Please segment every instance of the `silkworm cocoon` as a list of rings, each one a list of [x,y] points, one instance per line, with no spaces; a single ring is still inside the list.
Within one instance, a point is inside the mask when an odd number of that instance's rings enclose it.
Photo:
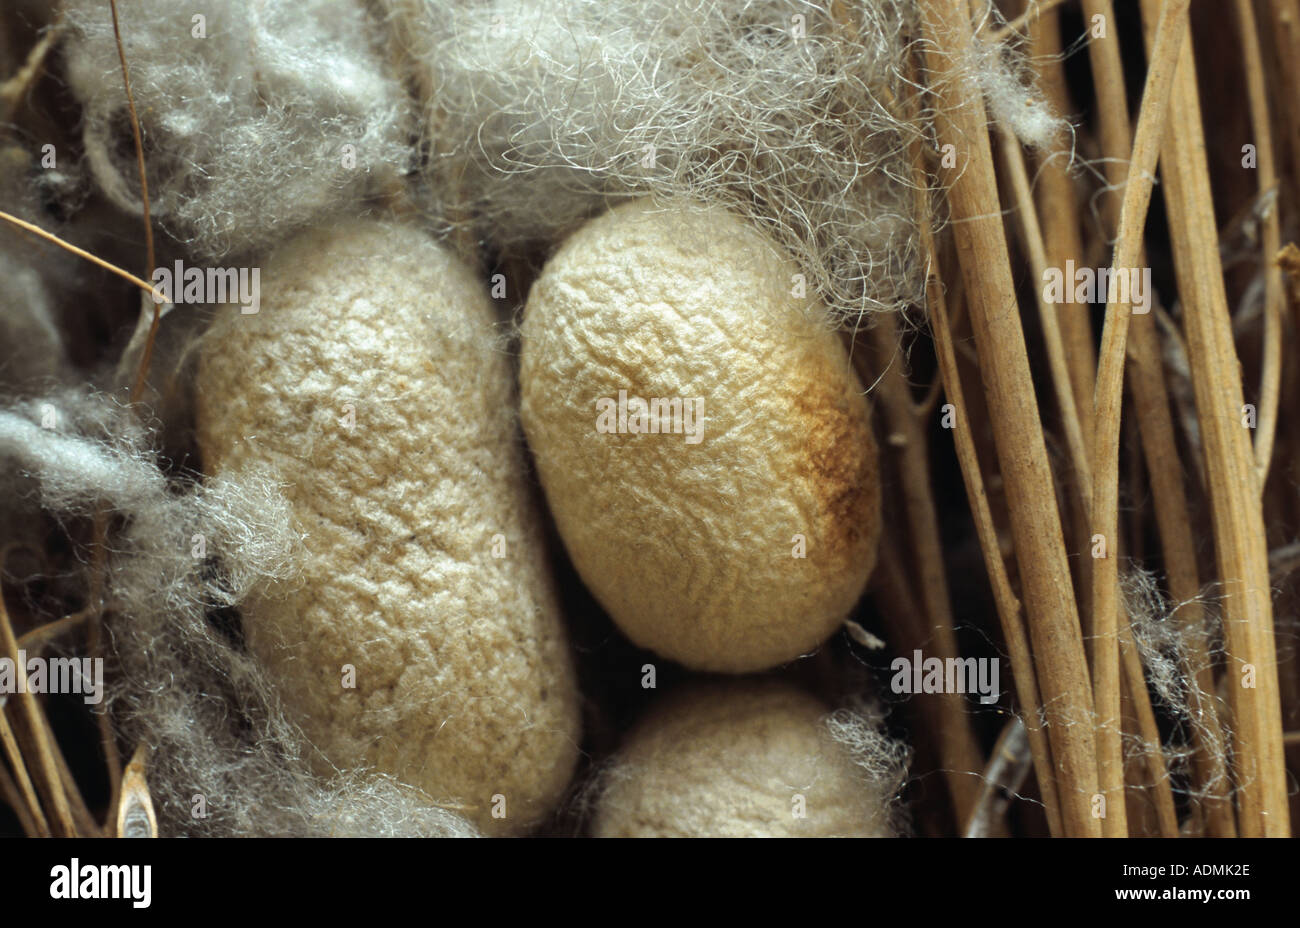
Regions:
[[[259,590],[244,619],[250,647],[274,674],[287,707],[329,763],[341,768],[372,767],[422,789],[434,800],[458,809],[490,834],[520,834],[550,810],[567,784],[575,761],[580,726],[575,679],[514,426],[510,367],[494,336],[492,307],[480,282],[445,250],[414,229],[359,220],[305,233],[276,252],[262,268],[260,313],[247,316],[236,306],[220,313],[203,341],[197,383],[197,438],[210,474],[269,466],[282,482],[304,542],[300,582]]]
[[[661,209],[642,199],[621,206],[576,231],[548,263],[529,294],[522,327],[521,416],[558,529],[582,578],[625,634],[638,644],[695,669],[729,672],[755,671],[788,661],[818,646],[843,620],[862,593],[875,560],[879,524],[877,455],[864,391],[836,334],[824,325],[823,311],[801,294],[799,268],[762,234],[722,209],[681,205]]]
[[[846,749],[833,739],[825,721],[829,710],[812,696],[781,682],[745,680],[698,685],[674,694],[637,725],[610,766],[602,773],[602,788],[596,802],[592,833],[599,837],[805,837],[828,836],[878,837],[890,835],[886,800]]]

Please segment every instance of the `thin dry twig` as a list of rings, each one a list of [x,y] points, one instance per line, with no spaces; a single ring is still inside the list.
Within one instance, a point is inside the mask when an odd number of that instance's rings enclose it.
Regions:
[[[39,825],[33,817],[29,807],[29,799],[25,798],[18,786],[10,776],[4,765],[0,763],[0,797],[13,811],[18,820],[24,834],[28,837],[43,837],[48,836],[48,831],[42,832],[43,824]]]
[[[35,82],[50,54],[61,38],[66,25],[64,11],[59,8],[54,21],[30,50],[24,63],[15,74],[0,84],[0,120],[7,120],[12,112],[17,108],[19,102]]]
[[[23,818],[30,822],[32,830],[39,836],[46,837],[50,836],[50,828],[37,796],[16,738],[8,719],[4,712],[4,705],[0,704],[0,739],[16,779],[16,791],[22,800],[21,804],[10,800],[12,808]]]
[[[130,72],[123,43],[116,0],[109,0],[117,49],[132,132],[141,188],[142,218],[146,250],[146,273],[152,275],[156,262],[147,173],[141,130],[130,79]],[[141,312],[135,333],[123,355],[129,358],[143,331],[143,345],[129,401],[135,404],[143,394],[162,313],[162,305],[157,299],[141,303]],[[97,720],[110,779],[111,794],[115,802],[121,789],[122,767],[115,737],[107,714],[100,714]],[[95,534],[97,563],[106,543],[104,511],[100,509],[95,516]],[[102,615],[91,625],[90,642],[92,652],[98,652],[102,646]]]
[[[959,657],[936,507],[934,501],[925,431],[916,415],[910,391],[901,369],[897,326],[892,314],[881,314],[869,331],[880,376],[876,393],[884,410],[891,431],[900,435],[898,472],[903,488],[903,500],[908,522],[912,559],[917,566],[921,599],[929,620],[920,639],[899,644],[905,652],[926,645],[942,661]],[[980,786],[971,773],[985,766],[960,693],[942,693],[933,699],[924,696],[919,700],[923,711],[932,716],[938,750],[944,768],[958,823],[965,823],[974,812]]]
[[[1092,530],[1107,550],[1093,567],[1093,658],[1092,675],[1098,723],[1098,771],[1105,802],[1104,831],[1107,836],[1127,836],[1121,714],[1120,652],[1118,630],[1118,467],[1123,380],[1128,329],[1132,311],[1127,292],[1121,300],[1117,276],[1137,266],[1179,51],[1182,43],[1189,0],[1164,0],[1140,110],[1120,216],[1118,236],[1110,269],[1110,285],[1094,402],[1094,493],[1092,503]]]
[[[1091,443],[1093,439],[1093,404],[1097,360],[1090,305],[1065,302],[1054,307],[1044,306],[1040,287],[1040,315],[1053,317],[1043,330],[1057,392],[1061,389],[1058,367],[1066,369],[1073,394],[1073,412],[1063,409],[1062,424],[1074,464],[1074,491],[1063,511],[1068,550],[1073,556],[1072,563],[1082,621],[1090,620],[1092,559],[1087,556],[1091,499]],[[1026,199],[1023,190],[1028,188],[1028,177],[1013,177],[1018,199],[1038,206],[1036,219],[1041,228],[1042,264],[1034,270],[1040,283],[1045,266],[1063,271],[1076,263],[1094,264],[1084,247],[1075,176],[1071,174],[1075,153],[1075,133],[1063,133],[1050,147],[1038,153],[1033,200]],[[1031,62],[1036,69],[1038,87],[1053,111],[1062,115],[1076,112],[1068,89],[1061,33],[1061,9],[1046,10],[1029,28]],[[1053,340],[1059,340],[1063,358],[1053,358]],[[1078,460],[1088,462],[1081,473]]]
[[[54,758],[53,737],[47,722],[34,694],[27,690],[25,666],[19,655],[17,643],[6,607],[0,597],[0,656],[8,657],[13,661],[19,692],[15,700],[20,707],[36,752],[36,770],[40,775],[40,788],[52,807],[54,819],[62,836],[71,837],[77,834],[72,810]]]
[[[1278,209],[1275,201],[1269,205],[1263,218],[1261,240],[1263,272],[1265,276],[1263,359],[1255,443],[1255,458],[1261,492],[1264,488],[1272,457],[1277,425],[1282,359],[1282,338],[1281,321],[1284,296],[1281,270],[1274,257],[1281,249]],[[1250,0],[1236,0],[1234,7],[1242,38],[1242,51],[1252,128],[1255,138],[1257,171],[1261,197],[1276,197],[1278,184],[1262,56],[1254,10]]]
[[[1242,388],[1224,284],[1204,140],[1192,42],[1184,41],[1175,79],[1171,115],[1160,161],[1167,210],[1201,440],[1222,598],[1224,637],[1230,663],[1226,683],[1232,726],[1240,831],[1243,836],[1287,836],[1290,829],[1265,528],[1258,477],[1251,442],[1241,421]],[[1141,0],[1148,50],[1160,8],[1157,0]]]
[[[1197,684],[1189,688],[1191,713],[1202,722],[1194,728],[1193,764],[1211,836],[1233,837],[1237,833],[1228,794],[1224,744],[1215,703],[1205,695],[1213,692],[1212,667],[1199,595],[1201,588],[1192,525],[1180,468],[1168,466],[1179,456],[1155,317],[1163,312],[1157,305],[1155,313],[1135,316],[1130,320],[1128,376],[1140,441],[1146,461],[1164,562],[1172,597],[1182,605],[1175,615],[1187,643],[1184,673]],[[1118,37],[1111,33],[1109,38],[1088,43],[1097,100],[1097,127],[1108,190],[1101,203],[1109,234],[1117,235],[1120,201],[1127,178],[1132,132]],[[1115,22],[1111,0],[1082,0],[1085,18],[1101,17],[1104,22]],[[1148,259],[1142,254],[1138,263],[1145,268]],[[1140,690],[1134,698],[1143,698],[1146,690]]]
[[[89,262],[126,280],[150,295],[151,298],[160,302],[166,301],[164,294],[142,279],[66,241],[34,224],[21,219],[7,212],[0,211],[0,219],[25,230]]]
[[[1041,700],[1028,638],[1021,616],[1021,605],[1012,588],[979,461],[953,339],[953,330],[965,313],[964,284],[959,274],[953,283],[952,297],[957,307],[950,318],[947,310],[948,298],[940,271],[938,252],[933,235],[930,182],[926,172],[925,152],[918,140],[912,140],[910,151],[914,196],[922,253],[927,259],[926,304],[939,370],[939,377],[954,412],[954,442],[1003,634],[1012,666],[1018,701],[1025,720],[1025,726],[1050,834],[1064,835],[1050,746],[1041,722]]]
[[[151,276],[156,266],[147,177],[140,126],[130,81],[130,76],[120,29],[117,0],[109,0],[115,38],[120,64],[138,165],[146,247],[146,274]],[[160,321],[160,304],[156,301],[142,302],[140,322],[137,328],[137,334],[146,324],[148,328],[143,351],[130,397],[132,403],[136,402],[142,394]]]
[[[1101,830],[1091,811],[1097,783],[1091,690],[1063,534],[1020,320],[994,173],[984,101],[960,63],[968,60],[973,37],[969,4],[963,0],[922,0],[920,7],[930,84],[936,95],[936,127],[940,144],[953,144],[959,155],[956,168],[939,168],[949,193],[955,243],[967,290],[968,309],[981,362],[980,368],[1004,484],[1029,628],[1040,673],[1039,683],[1059,788],[1062,825],[1068,836],[1098,836]]]
[[[964,833],[967,838],[991,837],[1005,814],[1011,797],[1017,794],[1032,766],[1032,757],[1027,733],[1021,718],[1012,718],[1004,727],[991,753],[989,762],[982,778],[983,785],[975,813],[971,818]]]
[[[1275,86],[1288,89],[1277,94],[1275,98],[1279,104],[1283,131],[1282,148],[1289,151],[1293,183],[1300,183],[1300,102],[1295,93],[1289,90],[1300,86],[1300,0],[1270,0],[1263,5],[1269,16],[1269,28],[1279,73]]]
[[[88,619],[97,616],[97,610],[88,607],[70,615],[38,626],[23,634],[18,640],[18,647],[33,654],[39,654],[47,644],[67,632],[84,624]]]
[[[1076,399],[1075,388],[1057,309],[1044,298],[1044,288],[1036,285],[1035,290],[1053,385],[1059,407],[1075,484],[1085,513],[1091,505],[1092,481],[1088,444]],[[1030,261],[1033,279],[1040,282],[1046,279],[1048,258],[1033,200],[1023,154],[1018,141],[1012,133],[1004,128],[999,131],[1002,154],[1011,188],[1018,205],[1014,212]],[[1087,406],[1091,410],[1091,397]]]
[[[1065,135],[1061,142],[1040,156],[1036,184],[1043,249],[1046,263],[1056,268],[1064,268],[1068,260],[1080,261],[1084,256],[1080,217],[1077,205],[1075,179],[1069,174],[1073,158],[1072,136]],[[1092,401],[1095,388],[1096,352],[1089,307],[1063,303],[1055,312],[1065,351],[1065,361],[1074,391],[1076,414],[1081,429],[1083,446],[1088,449],[1093,437]],[[1060,32],[1060,9],[1045,10],[1031,29],[1031,52],[1042,91],[1053,111],[1062,114],[1076,112],[1067,89]],[[1085,508],[1080,522],[1087,522]]]
[[[984,40],[995,43],[999,43],[1013,37],[1022,38],[1021,31],[1031,25],[1040,17],[1068,2],[1068,0],[1041,0],[1041,2],[1032,2],[1026,11],[1002,27],[988,29]]]

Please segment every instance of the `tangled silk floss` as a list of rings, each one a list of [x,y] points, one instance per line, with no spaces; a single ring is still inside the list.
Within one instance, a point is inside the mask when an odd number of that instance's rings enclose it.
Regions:
[[[289,234],[341,211],[355,214],[367,199],[396,192],[413,159],[408,140],[414,121],[398,77],[390,73],[378,50],[382,33],[357,0],[296,0],[290,4],[224,0],[193,10],[181,9],[169,0],[139,0],[121,7],[121,30],[137,112],[144,135],[152,219],[198,258],[262,252]],[[143,207],[134,152],[131,146],[116,38],[106,4],[93,0],[68,0],[64,5],[70,28],[64,56],[68,88],[82,109],[81,133],[85,170],[98,190],[117,207],[138,215]]]
[[[577,756],[580,723],[575,679],[515,428],[511,378],[485,289],[469,270],[421,232],[398,225],[358,221],[304,233],[275,253],[263,267],[261,312],[243,315],[236,306],[220,314],[202,342],[196,393],[198,438],[208,472],[220,475],[269,466],[279,474],[306,551],[296,581],[259,589],[243,617],[249,645],[275,678],[286,706],[329,766],[374,768],[422,789],[432,800],[460,811],[489,834],[521,834],[549,812],[567,785]]]

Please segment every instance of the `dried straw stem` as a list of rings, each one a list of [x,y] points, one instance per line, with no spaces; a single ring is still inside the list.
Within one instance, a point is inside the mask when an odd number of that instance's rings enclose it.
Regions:
[[[989,41],[1000,42],[1019,34],[1026,26],[1030,26],[1041,17],[1051,13],[1068,0],[1030,0],[1029,6],[1024,13],[1009,22],[1001,28],[990,30],[987,37]]]
[[[18,105],[34,84],[44,67],[46,60],[61,39],[66,26],[64,11],[59,9],[53,22],[29,52],[23,64],[14,75],[0,83],[0,121],[7,122]]]
[[[1123,670],[1123,687],[1137,723],[1137,733],[1143,742],[1151,747],[1141,752],[1162,837],[1179,837],[1179,825],[1167,768],[1161,746],[1161,736],[1147,690],[1142,662],[1129,625],[1129,616],[1125,613],[1119,625],[1119,636]]]
[[[1084,262],[1085,254],[1074,180],[1070,173],[1073,160],[1073,134],[1061,136],[1058,143],[1042,153],[1035,182],[1045,267],[1066,268],[1066,261]],[[1053,315],[1052,330],[1044,329],[1051,358],[1053,330],[1060,330],[1073,396],[1074,413],[1063,412],[1063,426],[1069,446],[1081,445],[1084,459],[1090,461],[1094,427],[1092,402],[1095,389],[1096,352],[1089,306],[1066,303],[1053,307],[1043,305],[1040,297],[1040,315]],[[1064,115],[1074,112],[1066,83],[1059,8],[1044,12],[1029,29],[1031,53],[1040,88],[1053,112]],[[1091,474],[1082,482],[1076,477],[1077,492],[1069,496],[1069,518],[1065,519],[1068,551],[1072,554],[1087,550],[1091,500]],[[1072,559],[1081,619],[1086,623],[1091,616],[1091,558],[1083,556]],[[1034,279],[1042,283],[1042,267],[1037,267]],[[1089,628],[1085,624],[1083,632],[1087,641]],[[1080,436],[1071,433],[1077,428]]]
[[[926,282],[927,307],[943,388],[955,411],[954,442],[1010,660],[1019,702],[1051,834],[1063,835],[1050,746],[1041,724],[1041,701],[1028,639],[1021,618],[1020,603],[1013,591],[1003,557],[974,441],[952,334],[957,317],[949,318],[929,212],[929,194],[920,148],[914,145],[913,160],[917,194],[919,232],[929,264]]]
[[[964,837],[993,837],[1011,798],[1018,794],[1032,764],[1032,756],[1025,727],[1021,719],[1014,717],[1006,723],[990,755],[990,759],[982,777],[981,793],[975,814],[968,824],[964,833]]]
[[[33,224],[4,211],[0,211],[0,219],[35,235],[83,259],[128,281],[159,301],[163,300],[163,294],[147,282],[117,266],[110,263],[89,252],[84,250]]]
[[[49,804],[60,836],[71,837],[78,833],[67,793],[55,759],[57,749],[34,694],[27,690],[24,662],[20,658],[17,642],[6,608],[0,598],[0,657],[7,657],[13,661],[20,692],[14,699],[21,710],[37,763],[36,771],[39,775],[38,788]]]
[[[1250,0],[1236,0],[1234,6],[1240,29],[1251,122],[1256,148],[1258,180],[1261,198],[1274,197],[1263,219],[1261,242],[1265,280],[1263,357],[1255,447],[1255,458],[1261,492],[1264,488],[1272,457],[1277,424],[1282,362],[1282,340],[1281,325],[1283,294],[1281,270],[1275,259],[1281,249],[1277,195],[1277,176],[1261,49],[1255,16]]]
[[[120,29],[117,0],[109,0],[114,33],[124,85],[129,117],[138,164],[146,248],[146,275],[152,275],[156,265],[148,186],[141,131],[130,81],[130,76]],[[131,403],[136,402],[142,394],[161,316],[159,302],[142,300],[136,338],[142,330],[147,332],[141,359],[130,395]]]
[[[1243,836],[1285,836],[1290,832],[1266,540],[1258,477],[1250,440],[1241,422],[1242,390],[1221,266],[1192,45],[1185,40],[1174,81],[1172,111],[1162,154],[1162,175],[1195,400],[1200,427],[1218,570],[1223,590],[1223,622],[1230,665],[1226,683],[1233,723],[1234,763],[1239,801],[1239,827]],[[1148,48],[1154,43],[1153,26],[1159,12],[1158,0],[1141,0]]]
[[[1053,835],[1064,834],[1049,742],[1042,726],[1041,699],[1029,642],[1021,617],[1021,605],[1012,588],[1000,547],[998,533],[985,487],[966,404],[943,289],[927,220],[922,225],[926,254],[930,255],[931,269],[927,279],[927,306],[945,391],[955,410],[954,442],[1005,641],[1012,667],[1014,681],[1049,827]]]
[[[1300,101],[1294,91],[1300,84],[1300,0],[1270,0],[1264,4],[1270,18],[1269,25],[1281,78],[1278,85],[1283,91],[1276,96],[1280,103],[1284,127],[1284,143],[1290,154],[1293,183],[1300,184]]]
[[[1054,835],[1063,835],[1056,782],[1052,775],[1051,747],[1043,729],[1040,696],[1028,638],[1021,617],[1021,604],[1013,592],[999,541],[999,531],[994,520],[974,440],[953,338],[954,327],[964,313],[964,286],[959,274],[953,283],[953,293],[957,308],[950,319],[947,309],[947,297],[934,239],[930,189],[922,145],[916,138],[909,144],[918,233],[928,264],[926,278],[926,305],[939,368],[938,381],[951,403],[955,417],[954,442],[995,603],[1013,670],[1013,679],[1050,832]],[[977,815],[986,807],[982,797],[976,808]],[[968,821],[967,831],[977,826],[975,817]],[[932,397],[923,407],[926,415],[933,404]]]
[[[900,436],[898,473],[901,480],[912,554],[919,574],[920,592],[928,622],[919,639],[903,650],[927,646],[946,666],[947,660],[959,657],[937,512],[930,477],[930,465],[925,432],[903,373],[897,325],[893,314],[880,314],[870,330],[879,376],[877,391],[891,433]],[[974,812],[980,795],[980,784],[971,772],[984,768],[984,759],[975,739],[961,694],[946,693],[920,697],[925,712],[934,716],[934,733],[959,826],[964,829]]]
[[[1039,683],[1059,786],[1060,812],[1065,835],[1096,836],[1101,831],[1089,808],[1097,786],[1090,684],[1064,543],[1017,304],[999,203],[983,99],[962,67],[971,51],[972,25],[968,0],[921,0],[922,27],[926,42],[926,59],[937,104],[936,126],[940,144],[953,144],[965,163],[940,172],[949,192],[955,242],[966,287],[971,321],[981,362],[980,369],[1005,486],[1019,572],[1024,592],[1029,629],[1040,674]]]
[[[23,794],[4,766],[0,763],[0,797],[13,811],[24,834],[28,837],[48,837],[48,830],[42,831],[46,827],[43,818],[40,826],[29,810],[28,800],[35,797],[25,798]]]
[[[1092,503],[1092,531],[1103,539],[1106,551],[1093,568],[1093,684],[1098,723],[1098,770],[1105,801],[1104,833],[1109,837],[1127,835],[1122,735],[1118,617],[1118,466],[1125,349],[1132,308],[1127,300],[1118,300],[1117,275],[1137,266],[1177,61],[1184,34],[1189,0],[1164,0],[1145,86],[1131,158],[1131,165],[1120,213],[1118,235],[1111,266],[1111,286],[1101,344],[1094,408],[1094,493]]]
[[[4,745],[5,753],[14,772],[15,783],[8,781],[5,788],[7,796],[14,794],[8,800],[24,824],[25,832],[46,838],[51,834],[48,822],[38,799],[15,735],[7,717],[0,706],[0,742]]]
[[[1229,798],[1223,737],[1214,700],[1208,697],[1214,690],[1203,612],[1199,599],[1200,581],[1190,515],[1181,470],[1167,465],[1179,458],[1155,317],[1149,314],[1131,318],[1128,345],[1128,376],[1140,441],[1146,461],[1170,593],[1180,606],[1175,615],[1187,643],[1185,673],[1196,685],[1189,687],[1190,710],[1201,722],[1193,728],[1194,750],[1193,762],[1198,790],[1203,796],[1209,835],[1232,838],[1237,833]],[[1120,198],[1127,180],[1132,131],[1118,40],[1113,36],[1107,40],[1088,43],[1094,85],[1097,95],[1097,131],[1103,155],[1105,176],[1110,190],[1101,203],[1107,230],[1117,230]],[[1111,0],[1082,0],[1085,17],[1101,16],[1107,24],[1115,21]],[[1142,253],[1138,263],[1146,267],[1147,259]]]
[[[1083,405],[1076,404],[1076,390],[1080,387],[1069,359],[1077,358],[1073,346],[1067,348],[1060,323],[1064,316],[1046,300],[1042,286],[1036,286],[1037,302],[1054,390],[1059,406],[1077,495],[1086,514],[1092,497],[1092,480],[1088,446],[1090,438],[1081,419],[1087,409],[1087,423],[1091,424],[1092,396],[1087,395]],[[1024,158],[1019,142],[1011,132],[1004,128],[999,131],[1002,156],[1012,193],[1017,201],[1015,217],[1030,260],[1032,279],[1040,282],[1046,279],[1049,259],[1034,203]],[[1093,371],[1089,369],[1086,380],[1090,391]],[[1074,312],[1067,315],[1078,318],[1080,313]],[[1092,355],[1090,335],[1088,355]]]
[[[1037,180],[1044,249],[1047,263],[1054,267],[1064,267],[1066,260],[1083,260],[1084,254],[1074,183],[1069,173],[1072,151],[1063,146],[1045,153]],[[1066,356],[1084,448],[1088,448],[1092,440],[1093,420],[1092,401],[1095,387],[1096,351],[1088,308],[1064,304],[1056,309],[1066,351]],[[1054,111],[1061,114],[1072,112],[1066,85],[1060,35],[1060,12],[1056,9],[1043,13],[1031,30],[1032,50],[1042,90]],[[1084,494],[1085,506],[1091,494],[1087,490]]]

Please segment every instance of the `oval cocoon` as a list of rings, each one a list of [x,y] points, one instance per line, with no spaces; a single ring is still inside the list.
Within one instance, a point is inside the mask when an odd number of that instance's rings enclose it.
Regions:
[[[548,813],[566,788],[576,759],[580,723],[575,678],[515,426],[512,381],[507,356],[497,343],[492,306],[475,275],[422,233],[398,225],[357,221],[303,234],[273,254],[261,271],[261,311],[247,315],[223,306],[201,346],[196,398],[198,440],[209,474],[268,467],[283,485],[304,543],[300,582],[261,589],[243,615],[248,645],[276,678],[283,702],[330,767],[375,769],[424,790],[436,802],[456,808],[490,834],[519,834]]]
[[[755,671],[788,661],[817,647],[838,627],[863,592],[875,559],[880,524],[877,455],[864,392],[837,334],[825,326],[821,308],[796,295],[801,279],[795,264],[764,236],[724,209],[678,204],[662,208],[642,199],[620,206],[576,231],[549,261],[530,292],[522,326],[521,415],[551,510],[573,562],[595,596],[630,640],[694,669],[730,672]]]
[[[591,832],[598,837],[889,837],[888,806],[844,748],[832,739],[823,721],[829,710],[811,695],[786,684],[762,679],[693,685],[669,697],[636,726],[603,776]]]

